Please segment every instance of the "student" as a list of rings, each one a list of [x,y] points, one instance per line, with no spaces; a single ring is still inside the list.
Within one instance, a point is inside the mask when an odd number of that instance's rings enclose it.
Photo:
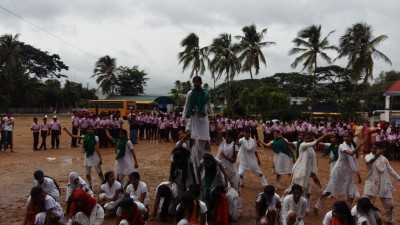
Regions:
[[[44,192],[55,199],[57,201],[59,200],[60,192],[59,186],[58,185],[54,180],[54,179],[44,175],[43,171],[39,170],[36,170],[34,173],[34,178],[35,178],[33,186],[41,186]]]
[[[15,121],[14,117],[11,116],[11,112],[8,112],[4,118],[2,120],[4,123],[4,134],[3,132],[4,138],[4,150],[5,152],[7,148],[10,148],[10,152],[14,152],[13,149],[13,133],[15,125]]]
[[[257,225],[266,224],[279,224],[279,217],[282,206],[281,202],[280,197],[279,195],[275,193],[275,188],[271,185],[267,185],[266,187],[265,185],[263,192],[259,193],[256,199],[256,223]]]
[[[359,145],[355,147],[352,140],[352,136],[350,132],[345,132],[343,136],[344,141],[339,147],[339,157],[334,168],[330,175],[330,179],[328,183],[327,187],[319,199],[315,206],[314,210],[314,214],[318,214],[319,209],[323,204],[328,196],[332,194],[333,196],[346,195],[347,197],[347,203],[351,205],[358,190],[355,184],[353,174],[355,172],[358,176],[358,183],[361,183],[361,178],[359,172],[359,168],[357,160],[356,155],[358,151],[366,139]]]
[[[86,193],[84,190],[80,189],[80,190],[75,191],[73,196],[70,213],[68,214],[69,218],[68,225],[72,225],[76,223],[83,225],[101,225],[104,220],[104,211],[102,207],[97,203],[96,199]]]
[[[200,163],[198,170],[198,178],[202,178],[197,181],[204,190],[204,194],[203,196],[207,205],[209,213],[215,212],[215,216],[216,224],[219,224],[219,222],[224,222],[225,225],[228,221],[228,207],[226,198],[225,193],[228,189],[229,185],[228,180],[228,176],[223,165],[222,165],[220,160],[215,158],[214,156],[209,153],[204,153],[203,159]],[[203,175],[200,175],[203,170],[204,169]]]
[[[363,193],[363,197],[368,197],[371,201],[375,196],[380,198],[386,215],[386,224],[394,224],[393,215],[393,195],[392,191],[393,187],[390,177],[391,176],[398,181],[400,181],[400,177],[391,166],[387,158],[383,155],[384,149],[380,148],[378,144],[372,144],[371,147],[371,153],[365,156],[365,160],[367,165],[368,170]]]
[[[40,126],[38,123],[38,120],[35,116],[33,119],[33,122],[31,126],[31,130],[33,134],[33,151],[37,151],[38,149],[39,136]]]
[[[351,211],[354,216],[356,217],[357,221],[358,224],[363,225],[382,225],[382,221],[380,213],[378,208],[374,206],[368,198],[361,198],[357,200],[357,205],[353,207]]]
[[[101,182],[105,181],[104,180],[104,179],[101,167],[102,163],[102,157],[99,148],[99,140],[98,136],[95,135],[95,131],[93,126],[91,124],[87,129],[87,134],[83,136],[78,136],[70,133],[67,128],[64,128],[64,129],[68,135],[74,138],[79,139],[83,139],[84,160],[84,164],[86,171],[86,177],[89,184],[90,189],[92,189],[92,185],[91,168],[94,167],[98,175]]]
[[[273,130],[274,139],[270,142],[267,144],[261,141],[258,141],[261,145],[265,147],[270,148],[274,151],[273,168],[274,173],[276,173],[277,179],[277,189],[280,190],[281,186],[281,175],[286,174],[290,177],[293,167],[294,156],[291,150],[286,142],[288,142],[282,136],[281,132],[279,130],[275,130],[274,132]]]
[[[194,196],[190,191],[186,191],[186,192],[182,194],[180,203],[177,207],[176,212],[177,210],[176,217],[176,223],[179,224],[191,224],[206,225],[207,223],[207,207],[205,203],[200,200],[196,200]]]
[[[196,177],[194,173],[194,166],[191,160],[190,154],[192,153],[185,148],[183,147],[177,147],[173,149],[172,154],[170,168],[169,182],[173,182],[177,184],[179,192],[183,193],[189,185],[196,181]]]
[[[227,132],[227,133],[224,140],[223,141],[220,145],[217,153],[216,158],[220,160],[225,169],[228,176],[228,179],[231,185],[235,190],[239,192],[239,177],[237,171],[236,163],[237,157],[237,153],[235,144],[234,139],[234,134],[231,130],[231,132]]]
[[[93,197],[94,196],[93,192],[89,186],[87,184],[79,175],[77,172],[74,171],[69,174],[69,183],[67,184],[66,193],[67,210],[66,211],[67,215],[68,215],[70,211],[70,207],[72,203],[73,195],[74,192],[78,190],[82,190],[86,192],[89,195]]]
[[[269,185],[263,174],[260,168],[261,163],[259,159],[258,154],[256,150],[257,145],[255,141],[251,138],[250,137],[250,132],[249,128],[244,128],[243,132],[239,134],[239,138],[238,143],[240,146],[238,155],[239,163],[238,175],[240,176],[240,182],[243,187],[244,172],[248,170],[252,170],[256,175],[260,181],[263,186]]]
[[[117,216],[117,221],[116,225],[145,225],[148,217],[148,213],[145,207],[139,207],[140,203],[139,204],[129,197],[125,197],[118,203]]]
[[[79,117],[77,115],[77,111],[73,111],[73,116],[71,117],[72,133],[73,136],[70,137],[72,137],[71,142],[71,148],[73,148],[78,147],[77,142],[77,138],[74,137],[77,136],[78,136],[80,121]]]
[[[129,176],[130,183],[126,188],[126,194],[136,201],[138,201],[145,205],[145,206],[148,210],[149,198],[150,200],[148,191],[146,183],[140,180],[140,174],[137,172],[132,172]]]
[[[336,133],[332,135],[330,139],[331,143],[321,143],[318,145],[325,147],[325,150],[324,150],[322,155],[323,157],[328,156],[330,157],[330,162],[329,160],[330,168],[331,173],[339,157],[338,149],[340,144],[340,137],[338,133]]]
[[[154,205],[153,212],[151,215],[151,220],[155,220],[158,212],[159,214],[160,221],[165,222],[167,219],[168,215],[175,215],[176,211],[176,207],[178,203],[178,187],[175,183],[167,182],[163,182],[157,187],[156,192],[156,197]]]
[[[53,120],[50,124],[49,127],[50,125],[51,143],[52,148],[53,150],[55,146],[56,149],[59,149],[60,139],[59,140],[61,133],[61,124],[58,120],[57,122],[57,116],[53,116]]]
[[[126,129],[122,129],[120,135],[119,133],[119,138],[112,138],[107,128],[106,127],[105,132],[106,136],[113,142],[115,143],[116,159],[115,168],[115,172],[117,175],[117,179],[124,187],[125,177],[131,173],[136,171],[139,166],[136,156],[134,151],[132,142],[128,138],[128,133]]]
[[[41,186],[36,186],[31,189],[31,194],[26,203],[27,209],[24,219],[23,225],[38,225],[53,224],[53,223],[57,224],[66,225],[66,220],[63,211],[60,204],[52,197],[46,194],[43,190]]]
[[[209,98],[209,94],[206,90],[201,87],[202,83],[202,78],[199,76],[194,76],[192,80],[194,88],[187,93],[186,98],[185,105],[183,111],[183,118],[186,122],[186,119],[190,119],[187,123],[187,130],[189,130],[191,135],[191,139],[194,139],[196,143],[191,150],[193,155],[199,154],[198,160],[201,160],[202,156],[206,150],[206,143],[210,142],[209,123],[209,116],[213,117],[213,112]],[[193,161],[194,165],[198,168],[198,161]]]
[[[302,198],[303,192],[303,187],[297,184],[293,184],[292,187],[290,194],[283,199],[282,206],[281,216],[282,222],[283,225],[304,225],[304,217],[306,213],[307,205],[307,201],[303,196]]]
[[[40,129],[41,141],[42,139],[41,144],[39,149],[47,150],[46,140],[48,135],[50,134],[49,132],[50,128],[49,124],[47,122],[47,116],[44,116],[43,119],[43,124],[40,125]]]
[[[102,184],[100,188],[100,193],[98,199],[98,203],[103,206],[103,207],[105,211],[105,215],[111,215],[115,213],[117,208],[117,204],[122,200],[123,196],[123,186],[119,182],[115,180],[115,176],[113,171],[107,171],[105,174],[105,179]]]
[[[338,201],[334,203],[332,210],[327,213],[326,214],[323,220],[322,224],[325,225],[356,225],[356,218],[352,215],[348,205],[345,201]]]

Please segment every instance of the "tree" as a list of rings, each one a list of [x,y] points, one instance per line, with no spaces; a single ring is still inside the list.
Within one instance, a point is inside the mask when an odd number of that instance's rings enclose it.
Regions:
[[[261,32],[257,32],[256,26],[254,24],[252,25],[243,27],[242,32],[243,30],[244,36],[235,36],[239,41],[239,48],[240,52],[239,59],[242,63],[242,71],[250,73],[251,80],[253,77],[252,68],[254,67],[256,76],[259,72],[260,68],[260,60],[266,67],[266,60],[262,51],[262,48],[270,46],[275,44],[275,42],[262,42],[267,31],[266,27]]]
[[[96,82],[102,90],[102,94],[112,95],[116,94],[115,93],[115,88],[118,81],[115,73],[116,69],[116,62],[115,58],[111,58],[110,56],[106,55],[98,60],[95,65],[94,71],[92,76],[90,77],[97,77]]]
[[[209,48],[209,53],[213,55],[213,57],[210,61],[209,68],[216,80],[219,80],[224,73],[225,75],[225,82],[233,80],[235,76],[240,72],[241,65],[239,60],[236,55],[238,52],[238,45],[234,45],[230,34],[223,33],[213,40],[213,41]]]
[[[180,44],[182,48],[184,46],[184,50],[178,54],[179,64],[183,64],[182,68],[184,72],[190,65],[192,70],[190,76],[191,79],[194,75],[198,76],[199,75],[203,75],[205,71],[206,67],[205,64],[206,60],[208,63],[207,51],[207,47],[200,48],[199,45],[199,38],[196,34],[192,33],[190,33],[187,37],[183,39]]]
[[[124,96],[136,96],[144,93],[144,86],[146,86],[146,81],[150,78],[146,78],[144,77],[148,74],[143,70],[139,70],[138,67],[139,66],[135,66],[131,68],[125,67],[119,67],[118,70],[118,89],[120,94]]]
[[[333,45],[329,45],[328,37],[335,31],[328,32],[330,33],[327,36],[321,40],[321,25],[312,25],[308,27],[299,31],[298,35],[299,36],[292,41],[296,46],[290,50],[289,55],[301,53],[301,55],[297,57],[291,65],[295,69],[299,63],[304,61],[302,70],[306,69],[315,76],[315,68],[317,68],[317,58],[319,54],[327,63],[331,64],[332,62],[331,58],[323,51],[328,50],[333,50],[338,51],[337,47]]]
[[[374,58],[379,59],[383,59],[387,63],[391,65],[390,59],[384,54],[375,48],[380,44],[380,43],[388,38],[387,35],[381,35],[377,37],[373,37],[371,26],[365,23],[361,22],[351,26],[347,28],[345,33],[340,39],[340,49],[338,58],[347,57],[348,61],[346,68],[349,72],[354,86],[352,94],[352,98],[354,96],[357,84],[360,79],[363,79],[364,83],[366,83],[373,78],[373,74]]]

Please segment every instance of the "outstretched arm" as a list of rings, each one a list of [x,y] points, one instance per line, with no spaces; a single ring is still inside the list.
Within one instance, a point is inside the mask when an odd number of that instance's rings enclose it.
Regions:
[[[67,134],[73,138],[82,139],[82,136],[72,134],[65,126],[63,129]]]

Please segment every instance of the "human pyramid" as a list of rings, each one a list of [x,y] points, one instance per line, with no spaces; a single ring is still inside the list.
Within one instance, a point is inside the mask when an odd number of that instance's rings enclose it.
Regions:
[[[367,125],[344,123],[326,122],[319,124],[312,124],[299,120],[290,123],[268,122],[263,123],[263,141],[259,140],[257,132],[258,122],[254,119],[230,119],[213,115],[207,92],[201,88],[201,77],[193,77],[194,89],[188,93],[184,109],[181,114],[159,115],[155,135],[152,126],[146,126],[147,121],[154,121],[143,119],[149,115],[133,113],[128,116],[130,127],[130,137],[128,131],[116,126],[103,126],[102,134],[116,149],[115,170],[103,173],[101,168],[102,158],[99,150],[101,141],[94,125],[88,123],[83,134],[78,135],[76,130],[72,133],[64,127],[65,132],[72,137],[72,142],[82,140],[84,148],[86,173],[86,182],[76,171],[70,172],[66,198],[67,206],[65,210],[59,204],[59,188],[54,179],[47,177],[39,170],[34,173],[35,183],[27,203],[27,212],[24,224],[45,224],[49,221],[61,224],[102,224],[106,216],[116,216],[117,224],[144,224],[154,220],[171,221],[175,224],[228,224],[239,219],[241,211],[241,188],[245,185],[244,176],[246,171],[251,170],[256,174],[264,189],[255,198],[255,224],[303,224],[306,213],[317,214],[328,196],[347,195],[347,201],[337,201],[325,216],[323,224],[382,224],[382,220],[389,224],[393,224],[393,205],[392,186],[390,176],[400,181],[400,176],[393,170],[385,156],[385,143],[392,134],[391,128],[381,125],[379,129],[371,129]],[[157,186],[153,209],[149,209],[149,194],[146,183],[141,180],[138,170],[139,166],[133,147],[138,138],[163,143],[169,140],[169,129],[172,133],[170,138],[177,143],[171,154],[170,173],[169,178]],[[260,168],[257,145],[272,149],[274,153],[273,168],[277,176],[276,187],[269,185]],[[322,150],[324,156],[329,156],[331,169],[329,182],[324,190],[319,180],[316,153],[318,149]],[[368,169],[364,189],[361,196],[355,184],[354,175],[361,182],[357,157],[369,150],[364,159]],[[311,179],[319,188],[320,197],[314,207],[310,207]],[[92,188],[91,167],[94,167],[102,183],[98,192]],[[281,179],[286,173],[291,181],[281,197],[275,191],[281,189]],[[381,217],[379,210],[370,202],[373,197],[379,197],[384,208],[385,217]],[[215,143],[219,145],[217,153],[214,157],[210,152],[210,145]],[[355,197],[358,203],[352,207]],[[74,117],[71,122],[74,128]],[[116,127],[117,131],[109,132]]]

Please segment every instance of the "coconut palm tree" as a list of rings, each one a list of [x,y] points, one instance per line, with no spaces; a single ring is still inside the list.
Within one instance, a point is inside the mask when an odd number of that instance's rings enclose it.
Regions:
[[[364,83],[368,83],[369,80],[373,78],[373,73],[374,59],[383,59],[385,63],[392,64],[389,58],[384,54],[375,48],[381,43],[389,37],[386,35],[379,35],[378,37],[374,37],[372,33],[372,27],[365,23],[361,22],[351,26],[347,28],[345,33],[340,39],[340,49],[338,58],[347,57],[348,61],[346,69],[350,74],[353,84],[353,91],[352,96],[354,96],[357,84],[359,80],[363,79]]]
[[[213,55],[213,57],[210,61],[209,68],[214,77],[216,75],[215,79],[217,80],[221,78],[222,74],[225,74],[225,82],[231,81],[240,71],[241,66],[240,61],[236,55],[239,49],[239,46],[232,43],[232,39],[230,34],[223,33],[213,40],[213,41],[209,48],[209,53]]]
[[[115,92],[115,85],[118,83],[117,78],[115,73],[116,69],[116,62],[115,58],[111,58],[110,56],[106,55],[98,60],[95,65],[94,71],[92,76],[90,77],[97,77],[96,82],[102,90],[102,94],[113,95]]]
[[[183,51],[178,53],[179,64],[183,63],[183,71],[184,71],[189,67],[191,66],[192,72],[191,70],[190,79],[194,75],[198,76],[199,75],[203,75],[206,69],[205,62],[206,60],[208,63],[207,51],[207,47],[200,48],[199,45],[199,38],[196,34],[192,33],[190,33],[187,37],[182,40],[180,44],[184,49]]]
[[[260,31],[262,32],[257,32],[256,25],[252,25],[243,27],[242,29],[244,36],[235,36],[240,41],[239,44],[240,52],[239,59],[242,63],[242,71],[251,73],[250,74],[252,80],[253,78],[252,68],[254,67],[256,76],[259,72],[260,66],[260,60],[266,67],[266,60],[262,51],[262,48],[270,46],[275,44],[275,42],[262,42],[267,31],[266,28]]]
[[[13,36],[10,34],[5,34],[0,37],[0,71],[2,71],[3,75],[9,76],[16,75],[21,75],[22,65],[20,61],[21,59],[21,53],[23,50],[22,45],[21,47],[21,42],[18,41],[19,35],[20,34],[17,34]]]
[[[319,54],[327,63],[332,64],[332,59],[323,51],[328,50],[333,50],[338,51],[337,47],[333,45],[329,45],[328,37],[335,31],[330,31],[328,35],[321,40],[321,25],[312,25],[299,31],[298,36],[292,41],[296,46],[290,50],[289,55],[300,53],[302,54],[297,57],[291,65],[294,68],[296,68],[300,62],[304,62],[302,71],[303,70],[307,69],[309,72],[314,74],[314,80],[315,78],[315,70],[317,67],[317,58]]]

